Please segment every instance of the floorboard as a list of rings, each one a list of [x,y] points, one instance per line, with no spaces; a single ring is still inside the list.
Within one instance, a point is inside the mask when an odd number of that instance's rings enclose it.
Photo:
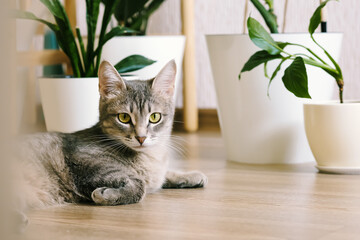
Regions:
[[[176,155],[172,167],[187,170],[197,169],[203,171],[209,178],[209,185],[203,189],[163,190],[147,196],[141,203],[124,206],[107,207],[84,205],[71,205],[34,211],[29,213],[30,225],[20,239],[87,239],[200,239],[257,239],[261,240],[274,239],[360,239],[360,176],[319,174],[313,164],[291,165],[252,165],[227,162],[222,140],[219,132],[203,132],[196,134],[179,134],[183,139],[178,143],[184,151],[181,155]]]

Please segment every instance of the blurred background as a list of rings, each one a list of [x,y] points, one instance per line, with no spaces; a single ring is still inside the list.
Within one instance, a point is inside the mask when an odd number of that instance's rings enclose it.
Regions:
[[[250,2],[248,6],[247,11],[245,11],[246,0],[194,0],[195,52],[195,69],[197,108],[202,109],[216,109],[216,98],[205,39],[205,34],[241,34],[245,32],[244,25],[245,18],[250,15],[261,21],[263,20]],[[357,11],[360,7],[360,0],[344,0],[328,4],[328,32],[344,32],[340,64],[343,70],[345,85],[345,99],[360,99],[360,82],[357,78],[360,74],[360,49],[357,44],[360,36],[360,16]],[[275,13],[278,17],[279,29],[284,32],[290,33],[307,31],[308,23],[312,13],[319,4],[319,0],[274,0]],[[22,115],[28,116],[30,120],[27,124],[30,129],[41,129],[44,123],[41,119],[41,108],[35,82],[28,82],[29,70],[25,68],[18,68],[18,112]],[[147,35],[167,35],[171,34],[178,35],[182,33],[181,0],[166,0],[150,18]],[[17,50],[41,49],[43,45],[43,36],[38,31],[38,23],[31,21],[17,20]],[[85,12],[85,1],[77,0],[77,24],[83,33],[86,33]],[[43,17],[47,15],[47,11],[39,0],[27,1],[26,8],[37,15]],[[181,109],[183,106],[181,93],[177,100],[177,108]],[[41,75],[41,70],[29,74]],[[17,126],[22,125],[18,118]],[[333,97],[336,98],[336,92]]]

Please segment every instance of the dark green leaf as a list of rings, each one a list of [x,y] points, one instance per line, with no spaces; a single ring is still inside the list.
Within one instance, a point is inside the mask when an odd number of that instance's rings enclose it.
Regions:
[[[132,55],[123,59],[118,63],[114,66],[118,71],[120,73],[124,73],[138,70],[143,68],[154,63],[157,61],[152,60],[140,55]]]
[[[130,26],[129,27],[139,31],[140,33],[138,34],[143,35],[145,35],[148,20],[151,15],[155,11],[156,11],[165,0],[152,0],[152,1],[148,1],[148,2],[145,7],[142,12],[135,17],[134,16],[131,20],[133,24]],[[149,4],[148,4],[149,2],[151,3]]]
[[[321,9],[326,6],[326,4],[332,0],[327,0],[323,2],[321,2],[321,3],[315,11],[312,16],[310,20],[310,24],[309,25],[308,30],[310,34],[313,34],[319,25],[321,21]]]
[[[69,58],[72,66],[75,77],[80,77],[82,73],[81,72],[81,62],[78,54],[74,36],[73,35],[68,22],[61,20],[65,17],[60,18],[56,17],[55,18],[57,25],[36,17],[33,13],[20,11],[15,11],[15,16],[18,18],[29,19],[38,21],[45,24],[52,30],[53,30],[56,36],[58,43],[60,47]],[[58,9],[57,14],[62,10]],[[53,7],[55,5],[50,5]],[[60,8],[62,7],[60,4]]]
[[[292,64],[286,69],[284,75],[282,79],[284,84],[286,88],[296,96],[302,98],[311,98],[308,91],[308,83],[307,74],[304,62],[302,58],[300,57],[296,57]]]
[[[248,61],[246,62],[241,71],[241,73],[244,72],[249,71],[261,64],[267,62],[271,60],[282,58],[283,57],[279,54],[275,55],[270,55],[267,51],[263,50],[261,50],[252,55]]]
[[[268,53],[272,55],[276,55],[280,53],[281,51],[280,47],[279,47],[267,31],[262,27],[260,23],[253,18],[249,17],[247,21],[248,30],[249,32],[249,36],[254,44],[260,48],[267,51]]]
[[[267,91],[267,95],[269,96],[269,92],[270,86],[273,80],[276,76],[277,74],[280,70],[283,63],[291,57],[285,57],[287,58],[283,58],[277,67],[272,74],[270,78]]]
[[[132,17],[135,13],[139,13],[140,12],[145,8],[145,4],[146,4],[148,0],[135,0],[137,1],[131,0],[119,0],[116,6],[114,13],[114,15],[116,19],[119,23],[127,23],[128,19]],[[128,25],[123,25],[126,26]]]
[[[276,16],[273,12],[272,6],[273,8],[272,0],[269,0],[266,2],[269,6],[269,10],[266,9],[260,1],[256,0],[251,0],[251,1],[253,4],[255,6],[262,16],[271,33],[278,33],[278,28]]]
[[[127,27],[137,31],[135,35],[144,35],[146,30],[148,19],[153,12],[165,1],[163,0],[120,0],[117,4],[115,9],[114,14],[120,26]]]
[[[125,27],[118,26],[113,28],[109,31],[109,32],[105,34],[104,38],[102,43],[104,44],[109,40],[114,37],[119,36],[129,35],[131,33],[136,33],[136,31]]]
[[[111,19],[112,14],[113,15],[117,1],[113,0],[102,0],[105,6],[102,22],[101,27],[98,46],[94,53],[94,59],[96,56],[96,62],[95,67],[93,71],[93,76],[94,74],[96,75],[97,74],[100,63],[102,51],[102,49],[105,43],[104,40],[105,35],[106,31]]]
[[[278,42],[277,40],[276,44],[282,49],[283,49],[288,45],[291,43],[285,42]]]
[[[82,59],[86,59],[86,53],[83,41],[80,30],[77,26],[76,28],[76,32],[79,43],[82,56]],[[85,70],[86,72],[86,69]]]
[[[99,10],[100,0],[86,0],[86,11],[87,33],[87,51],[86,58],[84,58],[84,62],[85,68],[86,68],[88,73],[93,72],[95,67],[94,64],[95,64],[94,59],[95,40],[96,34],[96,28],[99,14]]]
[[[52,0],[54,1],[48,0],[40,0],[48,9],[54,17],[56,17],[60,19],[64,20],[64,16],[61,10],[58,6],[60,4],[58,0]]]
[[[48,9],[53,15],[56,23],[60,31],[55,32],[59,45],[68,57],[69,57],[73,71],[74,77],[79,77],[84,76],[84,73],[80,56],[75,38],[66,12],[63,6],[59,0],[40,0]]]

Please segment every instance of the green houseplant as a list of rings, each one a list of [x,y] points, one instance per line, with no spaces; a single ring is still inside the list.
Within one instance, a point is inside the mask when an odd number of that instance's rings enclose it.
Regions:
[[[269,87],[284,62],[288,61],[292,62],[287,68],[282,79],[285,87],[297,97],[306,98],[311,98],[308,89],[308,79],[305,64],[320,68],[330,75],[335,79],[339,89],[339,95],[340,103],[343,103],[343,88],[344,84],[342,72],[339,65],[324,47],[319,44],[315,39],[313,35],[316,29],[320,24],[320,15],[321,9],[325,7],[330,0],[327,0],[322,2],[312,15],[308,29],[311,39],[326,55],[331,62],[332,66],[312,50],[310,48],[297,43],[283,42],[276,42],[266,30],[262,26],[258,21],[250,17],[248,18],[247,25],[249,32],[249,36],[252,42],[263,50],[254,53],[245,64],[241,71],[241,73],[251,70],[261,64],[264,64],[265,76],[267,76],[266,69],[266,64],[270,61],[277,59],[281,60],[280,62],[270,77]],[[309,54],[299,53],[290,53],[284,50],[289,46],[297,46],[306,50]]]
[[[35,20],[47,25],[55,34],[59,45],[66,55],[69,57],[73,72],[73,77],[96,77],[100,62],[103,47],[105,43],[115,36],[120,36],[137,32],[137,31],[120,25],[112,28],[108,32],[107,29],[116,6],[122,1],[104,0],[86,0],[87,45],[85,47],[79,28],[76,28],[76,36],[74,35],[66,12],[63,6],[59,0],[40,0],[54,17],[55,23],[52,23],[37,17],[30,12],[17,12],[17,17],[20,18]],[[121,60],[115,66],[120,73],[135,71],[155,62],[140,55],[134,55]],[[99,12],[101,1],[105,7],[102,20],[100,33],[97,45],[96,44],[96,29],[99,16]]]
[[[325,102],[313,101],[304,103],[304,120],[306,135],[311,149],[317,163],[317,167],[320,171],[329,173],[352,174],[360,174],[360,150],[358,146],[360,139],[360,102],[356,101],[350,102],[344,102],[343,97],[343,92],[344,82],[341,68],[334,58],[314,37],[314,33],[320,24],[320,12],[330,0],[326,0],[320,4],[311,17],[308,29],[311,39],[320,50],[324,52],[324,58],[316,53],[314,48],[308,47],[298,43],[284,42],[277,42],[271,36],[255,19],[249,18],[247,22],[249,33],[249,37],[254,44],[262,49],[251,56],[242,69],[241,73],[251,70],[260,64],[264,64],[265,76],[267,76],[266,69],[266,64],[276,59],[280,61],[269,79],[268,89],[274,78],[279,71],[283,63],[287,61],[291,62],[284,72],[282,79],[285,88],[299,98],[310,98],[306,65],[312,66],[320,69],[334,78],[338,88],[339,98],[339,102]],[[305,50],[305,52],[290,53],[285,49],[290,46],[295,46]]]
[[[148,21],[149,17],[158,9],[165,0],[119,0],[116,4],[114,12],[114,16],[116,19],[119,26],[128,28],[134,30],[133,35],[145,35],[147,29]]]
[[[303,126],[304,122],[303,109],[303,100],[295,97],[284,87],[281,78],[283,71],[290,62],[290,60],[282,63],[282,68],[277,70],[276,75],[272,75],[282,60],[277,54],[272,55],[264,50],[253,58],[253,65],[257,61],[261,62],[250,71],[246,71],[241,74],[241,81],[238,81],[239,71],[254,53],[259,52],[259,48],[251,41],[248,34],[234,34],[232,35],[210,35],[206,36],[217,98],[218,112],[228,160],[237,162],[266,164],[281,163],[297,163],[312,162],[314,158],[308,144]],[[315,100],[327,100],[332,99],[333,93],[332,77],[322,70],[315,67],[306,68],[308,73],[309,95]],[[289,42],[304,45],[315,49],[314,53],[324,59],[324,54],[311,39],[309,33],[277,33],[268,35],[276,42]],[[337,33],[315,33],[314,37],[331,55],[335,60],[339,57],[342,35]],[[297,53],[309,55],[306,49],[297,46],[280,44],[288,53],[293,54]],[[270,91],[271,99],[267,95],[269,89],[264,76],[264,70],[272,78]],[[284,58],[288,58],[287,54],[279,53]],[[264,10],[271,12],[269,7]]]
[[[40,0],[43,5],[49,10],[54,19],[54,23],[48,21],[37,17],[31,12],[17,11],[16,15],[18,18],[34,20],[45,24],[55,33],[57,41],[60,47],[69,58],[74,76],[62,78],[39,78],[40,91],[46,126],[48,131],[52,131],[71,132],[80,130],[93,125],[98,121],[98,108],[99,100],[97,72],[102,58],[102,53],[104,45],[110,40],[116,36],[120,36],[133,33],[137,31],[121,26],[113,27],[109,29],[109,24],[115,10],[116,4],[120,1],[106,0],[85,0],[86,6],[87,41],[83,41],[79,28],[72,29],[66,12],[60,0]],[[118,56],[114,65],[120,73],[131,72],[145,67],[156,62],[138,54],[131,54],[119,58]],[[100,25],[100,35],[96,37],[96,29],[98,24],[100,4],[104,4],[104,11]]]

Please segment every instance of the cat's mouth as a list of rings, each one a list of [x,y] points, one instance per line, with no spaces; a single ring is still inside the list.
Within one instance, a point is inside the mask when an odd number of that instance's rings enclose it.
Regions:
[[[130,147],[133,148],[135,150],[140,151],[144,150],[148,148],[148,146],[144,145],[136,145],[138,146],[134,146]]]

